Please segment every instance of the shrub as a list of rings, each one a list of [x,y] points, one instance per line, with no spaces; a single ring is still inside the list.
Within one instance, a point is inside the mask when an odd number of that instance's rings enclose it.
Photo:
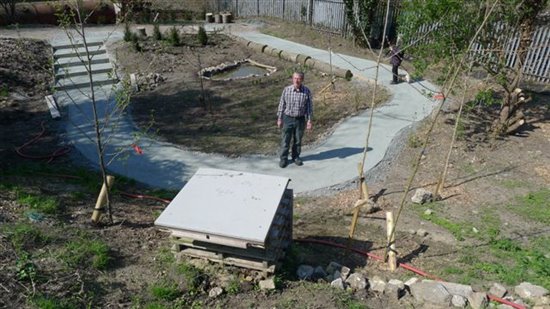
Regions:
[[[206,32],[204,28],[205,27],[200,26],[197,34],[197,38],[200,44],[203,45],[203,46],[208,44],[208,37]]]
[[[137,52],[141,52],[142,50],[141,46],[139,42],[139,38],[137,34],[136,33],[132,33],[134,34],[131,34],[131,38],[132,44],[133,49]]]
[[[168,43],[173,46],[179,46],[181,42],[180,41],[180,35],[179,30],[175,27],[171,27],[173,28],[170,28],[167,38]]]
[[[160,30],[159,24],[157,23],[154,24],[153,32],[153,36],[155,40],[162,40],[162,34]]]

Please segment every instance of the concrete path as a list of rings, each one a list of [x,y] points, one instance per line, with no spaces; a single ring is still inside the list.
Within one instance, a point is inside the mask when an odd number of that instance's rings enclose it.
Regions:
[[[359,115],[349,119],[338,126],[332,135],[321,144],[303,153],[304,166],[299,167],[292,164],[284,169],[278,168],[278,158],[274,156],[264,156],[254,155],[233,159],[222,156],[186,151],[177,146],[147,138],[142,138],[139,143],[143,150],[143,154],[139,155],[132,151],[130,144],[137,127],[127,115],[111,120],[117,123],[116,130],[105,130],[110,136],[108,154],[114,154],[120,149],[127,150],[126,154],[113,161],[109,168],[113,172],[156,187],[175,189],[180,189],[199,167],[217,168],[284,176],[292,179],[290,186],[297,192],[304,192],[332,186],[357,178],[357,165],[361,160],[368,124],[368,110]],[[435,86],[425,83],[390,85],[391,71],[380,69],[379,83],[388,88],[392,95],[390,102],[375,110],[367,162],[365,167],[367,171],[381,161],[394,137],[403,129],[427,116],[436,105],[435,101],[429,99],[413,88],[434,90]],[[91,105],[84,89],[74,89],[57,93],[58,102],[65,106],[68,114],[66,122],[66,139],[89,160],[96,162],[97,157],[94,143],[83,135],[93,136],[93,127],[87,119],[91,112]],[[264,43],[276,48],[304,54],[328,62],[329,58],[327,51],[306,46],[255,32],[231,32],[234,34],[255,42]],[[332,58],[334,65],[351,70],[354,74],[373,80],[375,72],[374,68],[358,71],[354,67],[363,68],[372,67],[376,64],[372,61],[341,55]],[[113,106],[113,95],[110,86],[96,87],[100,115],[107,115]],[[104,30],[88,30],[88,40],[96,42],[104,39],[108,32]],[[51,40],[53,45],[62,45],[68,42],[61,35]],[[123,34],[115,31],[110,40],[119,40]],[[73,100],[75,105],[68,100],[69,95]],[[274,112],[273,121],[275,126],[276,117]]]

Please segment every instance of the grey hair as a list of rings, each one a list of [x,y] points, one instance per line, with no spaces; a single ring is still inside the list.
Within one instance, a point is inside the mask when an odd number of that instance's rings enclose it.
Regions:
[[[304,79],[304,73],[300,71],[296,71],[292,74],[295,75],[297,75],[301,77],[301,79]]]

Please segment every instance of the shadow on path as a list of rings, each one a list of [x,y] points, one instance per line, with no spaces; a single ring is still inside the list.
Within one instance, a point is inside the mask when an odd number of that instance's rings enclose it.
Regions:
[[[324,160],[328,159],[337,158],[344,158],[363,152],[364,148],[350,147],[341,147],[343,148],[334,149],[326,151],[321,152],[316,154],[304,156],[302,158],[303,160],[314,161]],[[373,149],[369,146],[368,151],[370,151]]]

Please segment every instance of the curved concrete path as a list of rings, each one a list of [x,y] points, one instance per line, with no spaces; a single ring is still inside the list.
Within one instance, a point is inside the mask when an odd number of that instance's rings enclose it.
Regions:
[[[106,153],[114,153],[121,149],[129,150],[126,156],[113,161],[109,168],[112,172],[120,174],[155,187],[174,189],[180,189],[199,167],[217,168],[291,177],[290,187],[297,192],[304,192],[332,186],[357,178],[357,164],[361,160],[368,124],[368,110],[357,116],[349,119],[337,127],[332,135],[321,144],[303,153],[304,165],[300,167],[293,164],[284,169],[278,168],[278,157],[253,155],[232,159],[222,156],[186,151],[174,145],[143,137],[139,144],[143,149],[143,154],[139,155],[131,150],[132,134],[137,130],[130,118],[126,115],[114,120],[118,123],[117,129],[110,133],[110,143]],[[380,69],[379,83],[387,87],[392,94],[390,102],[375,110],[368,155],[365,170],[368,171],[382,160],[390,144],[399,131],[430,114],[436,103],[421,94],[412,87],[434,89],[433,85],[425,82],[412,84],[389,85],[391,78],[391,69],[386,66],[387,70]],[[66,124],[66,139],[89,160],[97,162],[96,148],[93,142],[82,135],[83,131],[93,137],[93,129],[85,114],[91,115],[91,104],[85,104],[90,100],[79,90],[70,90],[66,93],[60,91],[57,96],[58,102],[66,106],[68,113]],[[329,62],[329,57],[327,51],[314,48],[255,32],[236,32],[231,33],[255,42],[264,43],[276,48],[305,54]],[[109,87],[96,87],[101,116],[113,106]],[[355,76],[359,75],[365,78],[374,79],[375,69],[359,71],[338,56],[333,56],[333,64],[352,71]],[[372,67],[376,64],[371,61],[354,57],[340,55],[355,66],[361,68]],[[105,38],[107,31],[88,29],[88,41],[99,41]],[[51,40],[53,45],[61,45],[67,43],[67,39],[61,35]],[[119,32],[115,32],[110,40],[118,40],[123,35]],[[68,104],[68,94],[72,97],[77,104]],[[276,110],[273,110],[273,122],[275,127]]]

